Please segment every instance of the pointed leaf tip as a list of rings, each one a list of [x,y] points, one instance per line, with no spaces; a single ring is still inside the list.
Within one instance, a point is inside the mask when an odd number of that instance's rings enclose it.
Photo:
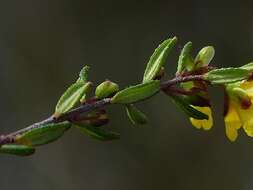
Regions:
[[[208,115],[205,114],[197,110],[187,102],[184,98],[179,96],[172,95],[170,96],[176,105],[188,116],[192,118],[194,118],[200,120],[207,119],[209,118]]]
[[[69,129],[71,125],[69,122],[62,122],[64,123],[50,124],[44,125],[39,128],[35,128],[21,135],[18,135],[15,140],[15,143],[22,145],[33,146],[37,146],[47,144],[51,142],[55,141],[61,137],[65,132],[65,131]]]
[[[97,127],[89,125],[75,125],[75,127],[76,127],[84,133],[91,137],[92,138],[102,141],[108,141],[115,140],[120,138],[120,134],[118,133],[106,130],[100,127]]]
[[[79,77],[83,82],[87,82],[88,78],[88,72],[90,68],[89,66],[85,65],[81,71],[80,70]]]
[[[7,145],[2,145],[0,148],[0,153],[6,154],[10,154],[18,156],[27,156],[31,155],[35,153],[35,149],[32,147],[23,145],[9,144],[5,144]]]
[[[130,120],[133,124],[138,124],[142,125],[147,123],[147,119],[146,115],[142,112],[136,107],[132,104],[130,104],[126,106],[126,108],[127,114]]]
[[[86,83],[82,81],[78,81],[70,86],[61,97],[58,102],[56,106],[54,116],[57,118],[61,115],[67,112],[77,105],[80,101],[81,100],[82,102],[84,98],[85,100],[85,96],[84,96],[91,86],[91,83],[89,82]]]
[[[145,72],[143,78],[143,83],[147,82],[154,79],[160,71],[162,67],[163,67],[170,52],[175,45],[177,41],[177,37],[172,37],[174,38],[170,38],[162,42],[155,50],[155,51],[150,58],[150,59],[146,67]]]
[[[209,72],[205,75],[206,80],[210,81],[213,84],[221,84],[232,83],[240,81],[245,79],[249,76],[249,72],[247,69],[239,68],[223,68],[221,69],[216,69]]]
[[[185,44],[180,54],[178,62],[177,73],[178,74],[184,71],[184,70],[188,70],[189,71],[194,67],[194,63],[193,59],[191,55],[192,49],[192,42],[189,42]]]
[[[120,104],[130,104],[139,101],[143,100],[150,97],[156,93],[160,90],[160,81],[158,80],[153,80],[155,81],[150,81],[145,83],[136,85],[137,86],[132,86],[123,90],[118,92],[111,100],[111,103]]]

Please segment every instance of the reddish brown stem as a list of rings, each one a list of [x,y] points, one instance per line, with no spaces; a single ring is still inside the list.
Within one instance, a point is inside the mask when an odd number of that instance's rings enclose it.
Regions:
[[[90,112],[94,110],[99,109],[111,104],[110,98],[106,98],[101,100],[98,100],[93,98],[89,101],[88,99],[87,103],[66,113],[62,115],[58,118],[55,118],[52,116],[40,122],[36,123],[33,124],[27,127],[9,134],[0,136],[0,145],[14,143],[15,137],[22,134],[35,128],[39,128],[46,124],[63,122],[66,121],[70,121],[77,116],[81,114]],[[161,83],[160,87],[161,91],[164,91],[175,90],[175,87],[173,90],[172,86],[183,82],[192,81],[205,81],[202,75],[194,75],[192,76],[176,77],[176,78]]]

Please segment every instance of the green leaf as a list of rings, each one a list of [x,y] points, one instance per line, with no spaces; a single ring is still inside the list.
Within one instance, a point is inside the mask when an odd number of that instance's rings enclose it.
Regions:
[[[193,106],[189,105],[189,104],[183,97],[179,96],[176,96],[172,95],[170,96],[176,105],[188,116],[199,120],[208,119],[209,117],[205,114],[195,109]]]
[[[253,71],[253,62],[249,63],[245,65],[244,65],[241,67],[239,68],[245,69],[249,71]]]
[[[120,134],[116,133],[117,132],[108,131],[104,129],[103,129],[100,127],[96,127],[88,125],[73,125],[76,127],[84,133],[93,138],[101,141],[108,141],[115,140],[120,138]]]
[[[68,122],[63,122],[61,123],[44,125],[38,128],[35,128],[23,134],[16,137],[15,139],[15,143],[24,145],[33,146],[37,146],[47,144],[51,142],[55,141],[61,137],[64,133],[64,132],[70,128],[71,124]]]
[[[83,98],[85,94],[90,88],[91,84],[90,82],[86,83],[85,83],[82,81],[78,81],[70,86],[61,97],[57,103],[54,115],[57,118],[64,113],[68,112],[70,110],[79,103],[80,100],[83,99]]]
[[[193,59],[191,55],[192,49],[192,42],[188,42],[183,48],[179,57],[178,64],[177,73],[180,73],[185,70],[185,69],[190,71],[194,67],[194,63]]]
[[[156,75],[160,72],[161,69],[164,65],[168,55],[173,47],[174,47],[177,41],[177,38],[175,37],[166,40],[160,44],[158,48],[156,48],[155,52],[154,52],[149,61],[146,68],[143,79],[143,83],[147,82],[151,80],[155,79]]]
[[[220,69],[216,69],[209,72],[205,75],[205,79],[209,81],[213,84],[222,84],[231,83],[235,82],[240,81],[247,78],[249,74],[249,71],[245,69],[239,68],[224,68]]]
[[[85,84],[85,88],[86,87],[84,91],[85,91],[83,95],[80,99],[80,103],[82,104],[85,103],[87,95],[87,94],[91,89],[93,85],[92,82],[86,82]]]
[[[146,115],[137,108],[132,104],[128,104],[130,105],[126,105],[126,108],[127,114],[130,120],[133,124],[140,124],[142,125],[147,123],[147,119]]]
[[[83,82],[87,82],[88,78],[88,72],[90,68],[90,67],[85,65],[81,71],[80,72],[79,77]]]
[[[34,154],[35,150],[33,147],[23,145],[7,144],[6,145],[2,145],[0,148],[0,153],[9,154],[11,154],[19,156],[28,156]]]
[[[202,48],[199,52],[195,59],[196,67],[197,68],[198,68],[209,65],[209,64],[213,58],[215,54],[215,51],[213,47],[212,46],[209,46]]]
[[[139,101],[143,100],[150,97],[156,93],[160,90],[160,81],[158,80],[153,80],[155,81],[151,81],[141,84],[127,88],[119,92],[111,99],[111,103],[124,104],[130,104]]]
[[[100,99],[108,97],[114,94],[118,91],[119,91],[119,86],[115,83],[112,82],[108,80],[105,81],[99,85],[96,89],[95,94],[98,99]]]

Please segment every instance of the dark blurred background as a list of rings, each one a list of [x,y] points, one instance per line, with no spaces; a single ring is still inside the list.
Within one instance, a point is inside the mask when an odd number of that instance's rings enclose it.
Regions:
[[[137,1],[59,0],[9,0],[0,2],[0,43],[1,133],[7,133],[43,119],[54,111],[54,106],[62,92],[77,78],[77,74],[84,64],[91,66],[90,79],[98,84],[108,78],[119,83],[121,87],[138,83],[141,79],[146,64],[155,47],[165,38],[175,35],[179,38],[179,46],[190,40],[194,43],[195,53],[204,45],[213,45],[216,49],[216,56],[213,62],[214,66],[237,66],[253,61],[253,1],[223,1],[219,0],[205,1],[169,1],[155,0]],[[223,95],[220,89],[212,88],[211,93],[214,110],[215,125],[211,131],[206,132],[193,128],[186,117],[164,95],[160,95],[140,105],[149,117],[150,122],[147,126],[134,128],[128,120],[122,107],[114,107],[109,109],[112,118],[111,127],[121,133],[121,140],[107,143],[99,142],[81,134],[74,129],[70,131],[60,140],[47,146],[40,147],[35,155],[27,158],[4,155],[0,155],[0,189],[41,190],[83,189],[92,190],[136,190],[171,189],[182,190],[187,189],[204,190],[222,189],[239,190],[251,190],[253,186],[253,139],[246,136],[243,132],[235,143],[230,143],[225,136],[222,112]],[[167,78],[172,77],[175,70],[179,48],[170,55],[167,65]]]

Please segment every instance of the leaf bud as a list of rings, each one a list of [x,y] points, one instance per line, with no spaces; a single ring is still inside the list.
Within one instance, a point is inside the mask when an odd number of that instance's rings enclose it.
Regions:
[[[112,82],[108,80],[105,81],[98,86],[97,87],[95,93],[96,97],[99,99],[105,98],[113,95],[117,92],[119,91],[119,86],[115,83]]]
[[[212,46],[208,46],[203,48],[199,51],[199,52],[195,59],[196,68],[198,68],[209,65],[209,64],[213,58],[215,54],[215,51],[213,47]]]

